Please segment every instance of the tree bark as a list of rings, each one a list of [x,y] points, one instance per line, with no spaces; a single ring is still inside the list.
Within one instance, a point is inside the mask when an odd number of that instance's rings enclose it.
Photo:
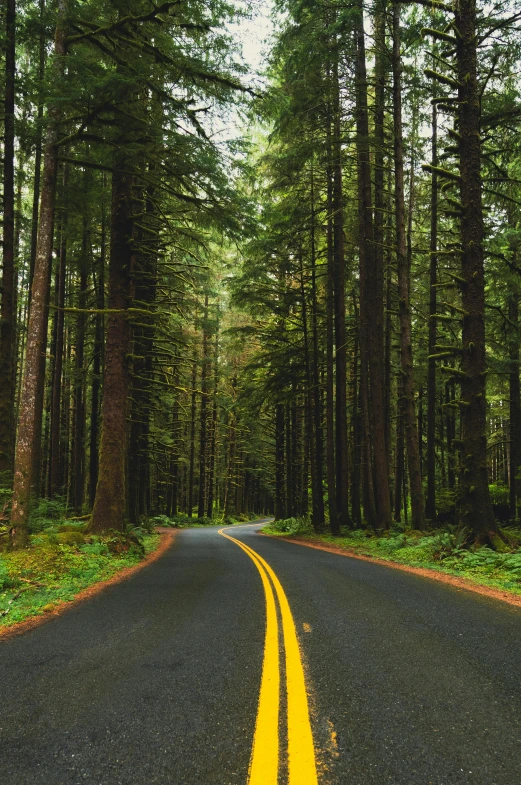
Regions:
[[[333,202],[332,161],[333,153],[332,148],[331,121],[328,117],[327,126],[327,154],[328,158],[327,171],[327,268],[326,291],[326,459],[329,521],[331,530],[334,534],[338,534],[339,530],[336,497],[335,438],[334,415],[334,295],[335,259],[333,244]]]
[[[493,544],[499,533],[492,510],[488,484],[487,443],[485,325],[484,320],[485,296],[483,241],[484,237],[481,172],[480,92],[477,80],[476,7],[475,0],[459,0],[455,7],[455,27],[458,32],[456,50],[458,75],[459,125],[460,195],[462,207],[461,228],[462,255],[461,260],[462,277],[466,283],[462,286],[462,305],[464,313],[462,328],[461,423],[461,465],[459,511],[460,522],[469,529],[477,542]]]
[[[15,48],[16,4],[15,0],[6,0],[5,79],[3,172],[3,210],[2,271],[0,317],[0,378],[2,382],[0,386],[0,476],[11,475],[13,469],[15,378],[13,368],[15,361],[16,324],[15,227],[14,161],[15,121]]]
[[[339,534],[341,526],[347,527],[351,526],[349,510],[348,437],[347,432],[347,352],[345,282],[344,215],[344,204],[342,180],[341,110],[339,89],[338,64],[335,58],[332,69],[333,107],[333,187],[332,191],[333,203],[334,298],[335,364],[335,421],[337,525],[332,530],[332,534]]]
[[[206,507],[205,503],[207,456],[207,424],[208,382],[208,343],[209,339],[208,328],[208,307],[209,301],[208,294],[205,294],[202,328],[203,333],[202,346],[201,390],[200,423],[199,466],[198,518],[204,517]]]
[[[431,521],[436,521],[436,452],[435,448],[436,430],[436,362],[434,358],[437,335],[436,315],[437,309],[437,268],[438,260],[437,256],[438,244],[438,181],[436,172],[433,168],[431,179],[431,205],[429,302],[428,349],[427,414],[427,487],[425,517]],[[437,110],[435,102],[432,107],[432,117],[431,158],[433,167],[438,166],[437,139]]]
[[[99,444],[100,402],[103,362],[104,317],[101,313],[95,315],[93,358],[91,389],[90,433],[89,478],[89,495],[91,509],[94,504],[99,468]],[[96,298],[96,308],[102,312],[105,307],[105,248],[106,244],[105,233],[105,207],[102,203],[101,210],[101,231],[99,269],[97,278],[93,275]]]
[[[380,325],[383,315],[383,304],[379,284],[381,274],[377,267],[378,259],[375,254],[371,190],[371,178],[367,92],[367,80],[363,7],[358,3],[355,24],[356,59],[356,140],[358,159],[359,233],[360,277],[360,303],[362,375],[367,368],[369,372],[369,390],[364,391],[366,411],[365,426],[370,427],[373,443],[372,458],[374,462],[374,489],[377,524],[386,530],[391,524],[391,516],[388,463],[386,453],[383,390],[383,346],[379,342],[382,332]],[[366,432],[366,440],[371,438]]]
[[[19,412],[11,516],[10,547],[24,547],[27,542],[27,526],[36,447],[36,437],[39,432],[37,418],[37,397],[41,379],[41,357],[44,345],[44,331],[48,301],[50,259],[52,248],[58,157],[57,136],[62,114],[61,106],[57,104],[51,108],[45,146],[43,177],[34,275],[31,291],[31,309],[27,329],[26,353]],[[64,75],[67,32],[65,26],[68,0],[59,0],[54,49],[56,57],[54,68],[56,80],[60,81]]]
[[[285,488],[285,478],[284,455],[285,451],[284,426],[284,405],[279,403],[275,409],[275,519],[280,520],[286,518]]]
[[[67,259],[67,211],[65,211],[60,225],[60,242],[58,268],[56,279],[57,298],[56,298],[57,310],[55,314],[55,326],[56,334],[53,369],[52,384],[51,417],[50,452],[49,483],[49,494],[51,498],[63,492],[63,480],[61,446],[61,409],[64,342],[64,317]],[[65,167],[63,186],[66,195],[67,177],[67,167]]]
[[[192,367],[191,386],[192,386],[191,395],[190,439],[188,489],[187,513],[190,518],[193,512],[194,480],[195,454],[196,407],[197,397],[196,389],[197,377],[197,357],[195,353],[193,361]]]
[[[400,5],[395,3],[393,9],[393,107],[394,129],[395,185],[395,208],[400,330],[401,368],[403,391],[403,411],[405,423],[405,436],[407,448],[408,467],[411,497],[412,525],[414,529],[423,530],[425,507],[423,495],[417,423],[414,400],[414,387],[411,314],[410,309],[410,274],[407,256],[405,225],[404,178],[401,85],[400,18]]]
[[[512,332],[509,344],[510,373],[509,378],[509,406],[510,410],[509,429],[510,452],[509,457],[509,490],[510,518],[517,518],[517,508],[520,482],[517,478],[520,469],[521,459],[521,405],[520,372],[519,323],[519,293],[517,283],[509,297],[509,317],[512,327]],[[514,254],[514,266],[516,266],[516,254]]]
[[[102,424],[99,463],[99,473],[90,528],[94,533],[113,529],[119,532],[124,526],[127,509],[126,467],[127,419],[129,384],[128,356],[130,352],[130,328],[128,318],[131,276],[133,224],[132,214],[133,194],[133,177],[128,171],[128,164],[120,153],[117,158],[112,178],[111,238],[108,289],[108,309],[114,311],[108,315],[107,324],[102,410]]]

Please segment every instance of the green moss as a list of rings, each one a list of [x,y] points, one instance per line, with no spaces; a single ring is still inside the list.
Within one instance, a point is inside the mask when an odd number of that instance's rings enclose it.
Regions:
[[[77,593],[93,584],[111,577],[121,570],[139,563],[143,555],[155,550],[159,543],[159,534],[140,536],[141,548],[131,548],[123,552],[111,553],[106,538],[85,537],[82,532],[57,532],[53,534],[35,535],[28,549],[0,554],[0,627],[6,627],[32,616],[47,612],[59,602],[72,600]]]

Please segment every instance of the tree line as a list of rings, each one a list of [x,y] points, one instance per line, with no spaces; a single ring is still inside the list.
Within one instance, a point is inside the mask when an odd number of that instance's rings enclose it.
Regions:
[[[244,350],[228,335],[222,270],[230,244],[243,235],[247,219],[237,182],[239,172],[236,153],[213,133],[221,115],[242,103],[250,90],[241,83],[245,70],[226,27],[237,16],[234,8],[221,0],[113,3],[68,1],[9,2],[2,11],[4,60],[2,273],[0,359],[0,470],[4,486],[11,490],[8,531],[11,547],[23,547],[28,541],[31,510],[38,498],[60,499],[70,515],[90,514],[90,531],[119,530],[150,515],[184,513],[208,517],[270,507],[269,489],[262,476],[267,451],[250,449],[262,432],[262,422],[241,411],[237,373]]]
[[[288,1],[280,4],[281,22],[270,58],[271,88],[260,109],[270,121],[264,153],[258,163],[262,229],[251,242],[235,295],[238,303],[250,309],[258,329],[258,352],[268,370],[264,386],[274,406],[276,466],[275,512],[279,518],[294,514],[293,477],[296,470],[309,478],[312,522],[318,532],[328,523],[333,533],[363,523],[377,531],[404,520],[417,531],[439,523],[457,524],[468,531],[467,541],[501,547],[500,524],[518,517],[520,445],[519,344],[519,87],[515,75],[519,60],[519,12],[512,3],[478,4],[472,0],[455,3],[375,0],[372,4]],[[296,401],[304,419],[309,459],[293,465],[300,427],[292,411]]]
[[[470,541],[501,547],[501,524],[518,516],[520,490],[521,402],[519,379],[519,88],[517,78],[521,15],[508,0],[491,4],[428,2],[285,0],[274,4],[275,27],[264,90],[253,90],[231,26],[249,4],[190,0],[111,2],[64,0],[6,0],[3,12],[2,262],[0,356],[0,473],[7,500],[3,515],[11,548],[27,544],[32,509],[38,498],[59,499],[71,515],[88,516],[90,531],[119,530],[150,516],[183,514],[203,519],[245,513],[272,513],[278,518],[309,515],[316,531],[365,525],[377,531],[401,522],[420,530],[437,523],[460,524]],[[249,119],[240,138],[221,131]]]

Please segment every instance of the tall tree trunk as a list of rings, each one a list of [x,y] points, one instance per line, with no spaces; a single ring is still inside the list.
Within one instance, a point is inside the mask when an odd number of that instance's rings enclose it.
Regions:
[[[56,299],[57,309],[55,315],[55,329],[56,335],[53,368],[52,385],[50,448],[49,485],[49,495],[52,497],[63,492],[63,481],[61,447],[61,408],[64,341],[64,317],[67,259],[67,211],[65,211],[60,225],[60,242],[58,266],[56,277]],[[66,194],[67,167],[64,167],[64,194]]]
[[[458,32],[456,48],[459,87],[458,92],[460,183],[460,194],[462,207],[461,230],[462,254],[461,258],[462,274],[465,283],[462,287],[462,305],[464,313],[462,328],[461,420],[462,432],[459,513],[461,523],[469,528],[477,542],[494,544],[498,531],[491,505],[488,482],[487,452],[485,324],[484,319],[485,297],[483,240],[484,236],[481,175],[480,92],[477,80],[476,0],[460,0],[455,6],[455,28]]]
[[[436,168],[438,164],[437,139],[437,110],[436,103],[432,105],[432,119],[431,156],[433,169],[431,179],[431,215],[430,238],[429,317],[428,334],[428,352],[427,407],[427,488],[425,516],[428,520],[435,521],[436,517],[436,451],[435,447],[436,431],[436,362],[434,357],[437,340],[437,327],[436,323],[437,299],[438,202],[438,182]]]
[[[404,425],[403,398],[403,381],[400,375],[398,382],[398,398],[396,428],[395,476],[394,499],[394,522],[401,522],[402,498],[404,483],[405,468],[404,465],[404,433],[405,429]],[[404,496],[404,503],[406,507],[406,499]]]
[[[79,289],[78,294],[78,313],[76,319],[74,362],[73,402],[74,409],[73,416],[72,476],[71,491],[71,502],[76,513],[81,514],[83,502],[84,490],[85,449],[84,445],[85,425],[85,397],[84,372],[85,336],[87,323],[85,310],[86,304],[88,273],[87,256],[90,239],[85,225],[84,230],[82,257],[80,261]]]
[[[215,337],[214,360],[214,369],[212,413],[210,438],[209,457],[208,480],[207,511],[206,513],[208,518],[213,518],[215,474],[217,443],[218,400],[219,368],[219,323],[217,323]]]
[[[189,462],[187,514],[192,518],[193,510],[194,486],[195,450],[195,443],[197,399],[196,385],[197,383],[197,351],[194,347],[194,357],[192,366],[191,387],[191,404],[190,427],[190,439]]]
[[[275,519],[280,520],[286,518],[285,488],[285,477],[284,456],[285,450],[284,427],[284,405],[279,403],[275,409]]]
[[[91,509],[94,504],[99,468],[99,445],[100,399],[102,377],[103,355],[104,318],[102,313],[97,313],[95,317],[93,358],[91,389],[90,437],[89,474],[89,493]],[[99,269],[97,279],[93,274],[97,310],[103,311],[105,307],[105,251],[106,245],[105,208],[102,203],[101,212],[101,231]]]
[[[373,446],[375,508],[378,526],[388,529],[391,524],[391,516],[388,465],[385,446],[385,432],[383,390],[383,369],[382,364],[383,346],[378,343],[382,333],[379,326],[383,316],[383,301],[380,295],[379,282],[381,275],[377,268],[378,259],[374,251],[374,235],[372,210],[368,107],[367,98],[367,80],[363,8],[360,2],[357,8],[355,28],[356,54],[356,138],[358,157],[360,292],[360,303],[362,374],[369,370],[369,390],[364,391],[366,409],[365,425],[372,430],[366,433],[367,442],[372,434]]]
[[[318,309],[316,275],[316,229],[314,173],[312,168],[311,173],[311,235],[310,239],[311,245],[311,321],[313,346],[312,365],[313,400],[314,443],[316,486],[316,520],[318,528],[323,529],[325,522],[323,487],[323,437],[321,400],[319,376],[319,364]]]
[[[2,273],[0,317],[0,413],[0,475],[11,474],[13,468],[15,376],[13,369],[15,361],[16,319],[15,298],[16,300],[15,251],[14,155],[15,127],[15,42],[16,4],[15,0],[6,0],[5,80],[3,173],[3,210]]]
[[[355,526],[360,526],[362,521],[361,512],[361,501],[360,490],[362,455],[362,436],[360,402],[359,345],[358,310],[354,302],[353,312],[355,317],[355,330],[352,369],[352,403],[353,407],[352,422],[352,435],[353,445],[351,467],[351,517]]]
[[[208,294],[205,294],[202,328],[203,332],[202,345],[201,393],[200,420],[199,475],[198,517],[204,517],[206,507],[205,503],[207,456],[208,447],[207,440],[207,429],[208,424],[207,420],[208,388],[208,345],[209,340],[208,325],[208,309],[209,301]]]
[[[336,391],[335,406],[336,487],[337,525],[331,529],[334,534],[339,534],[341,526],[347,527],[351,525],[349,510],[348,437],[347,430],[347,352],[345,282],[344,215],[344,204],[342,180],[341,106],[337,59],[332,66],[333,110],[333,187],[332,191],[333,203],[334,294],[334,307]]]
[[[414,385],[412,343],[412,331],[410,307],[410,274],[407,256],[405,224],[403,142],[401,89],[400,17],[400,6],[395,2],[393,10],[393,104],[394,126],[395,188],[395,207],[399,304],[401,367],[403,390],[403,410],[405,422],[405,436],[407,448],[408,468],[411,495],[412,525],[414,529],[423,530],[425,521],[424,517],[425,509],[422,484],[417,423],[414,400]]]
[[[110,529],[121,530],[124,524],[127,508],[126,467],[127,417],[129,386],[128,356],[130,352],[130,330],[128,316],[133,248],[133,221],[132,217],[133,197],[133,177],[128,171],[128,163],[121,154],[117,158],[112,179],[111,235],[108,289],[108,308],[110,312],[107,321],[102,411],[102,427],[100,444],[99,473],[90,527],[91,532],[100,532]]]
[[[34,274],[37,244],[39,203],[41,175],[42,141],[42,125],[44,108],[43,83],[45,69],[46,49],[47,42],[45,22],[45,0],[39,0],[39,35],[38,76],[39,90],[36,122],[34,175],[32,209],[29,272],[29,291],[31,288]]]
[[[326,291],[326,457],[329,521],[332,532],[336,534],[339,530],[336,497],[335,438],[334,419],[334,292],[335,260],[333,244],[333,193],[332,170],[332,156],[331,121],[328,117],[327,128],[327,154],[328,158],[327,173],[327,268]]]
[[[307,306],[304,278],[303,262],[302,253],[300,253],[300,281],[302,316],[304,357],[306,385],[305,402],[305,419],[307,432],[316,438],[316,429],[317,425],[315,408],[316,402],[314,395],[313,384],[310,363]],[[310,449],[312,505],[312,524],[315,531],[320,532],[324,527],[324,511],[322,491],[322,477],[318,475],[317,456],[315,449]],[[293,439],[296,439],[296,426],[293,430]]]
[[[521,459],[521,406],[519,328],[519,293],[517,283],[509,297],[509,317],[512,327],[512,332],[509,344],[510,371],[509,376],[509,405],[510,409],[509,434],[510,449],[509,458],[509,486],[510,518],[517,518],[517,508],[520,482],[517,478],[520,469]],[[514,265],[516,268],[516,251],[514,257]]]
[[[48,296],[50,260],[52,249],[58,156],[57,137],[63,109],[56,103],[49,112],[49,123],[46,137],[42,188],[34,275],[31,291],[31,309],[27,330],[26,353],[19,412],[11,517],[10,543],[12,547],[23,547],[27,542],[27,526],[36,447],[36,438],[39,432],[37,420],[37,394],[42,382],[41,375],[41,357],[43,352]],[[59,83],[63,77],[65,65],[67,0],[59,0],[54,50],[56,58],[54,64],[55,80]]]

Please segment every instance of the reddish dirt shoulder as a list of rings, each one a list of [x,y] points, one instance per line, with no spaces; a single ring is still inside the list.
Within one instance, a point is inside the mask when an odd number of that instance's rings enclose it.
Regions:
[[[285,537],[275,536],[262,533],[264,536],[308,547],[326,551],[351,558],[367,561],[411,573],[456,587],[460,590],[466,590],[505,602],[511,605],[521,608],[521,596],[502,590],[477,584],[467,578],[455,576],[432,569],[416,567],[360,554],[354,550],[332,545],[319,540]]]
[[[129,578],[136,573],[161,557],[173,542],[177,531],[167,528],[157,528],[161,538],[158,548],[147,555],[144,559],[134,566],[125,568],[115,574],[106,580],[100,581],[82,590],[70,601],[63,601],[55,605],[53,609],[41,615],[30,617],[8,627],[0,628],[0,640],[4,640],[15,636],[46,623],[56,617],[106,589],[108,587],[123,581]]]

